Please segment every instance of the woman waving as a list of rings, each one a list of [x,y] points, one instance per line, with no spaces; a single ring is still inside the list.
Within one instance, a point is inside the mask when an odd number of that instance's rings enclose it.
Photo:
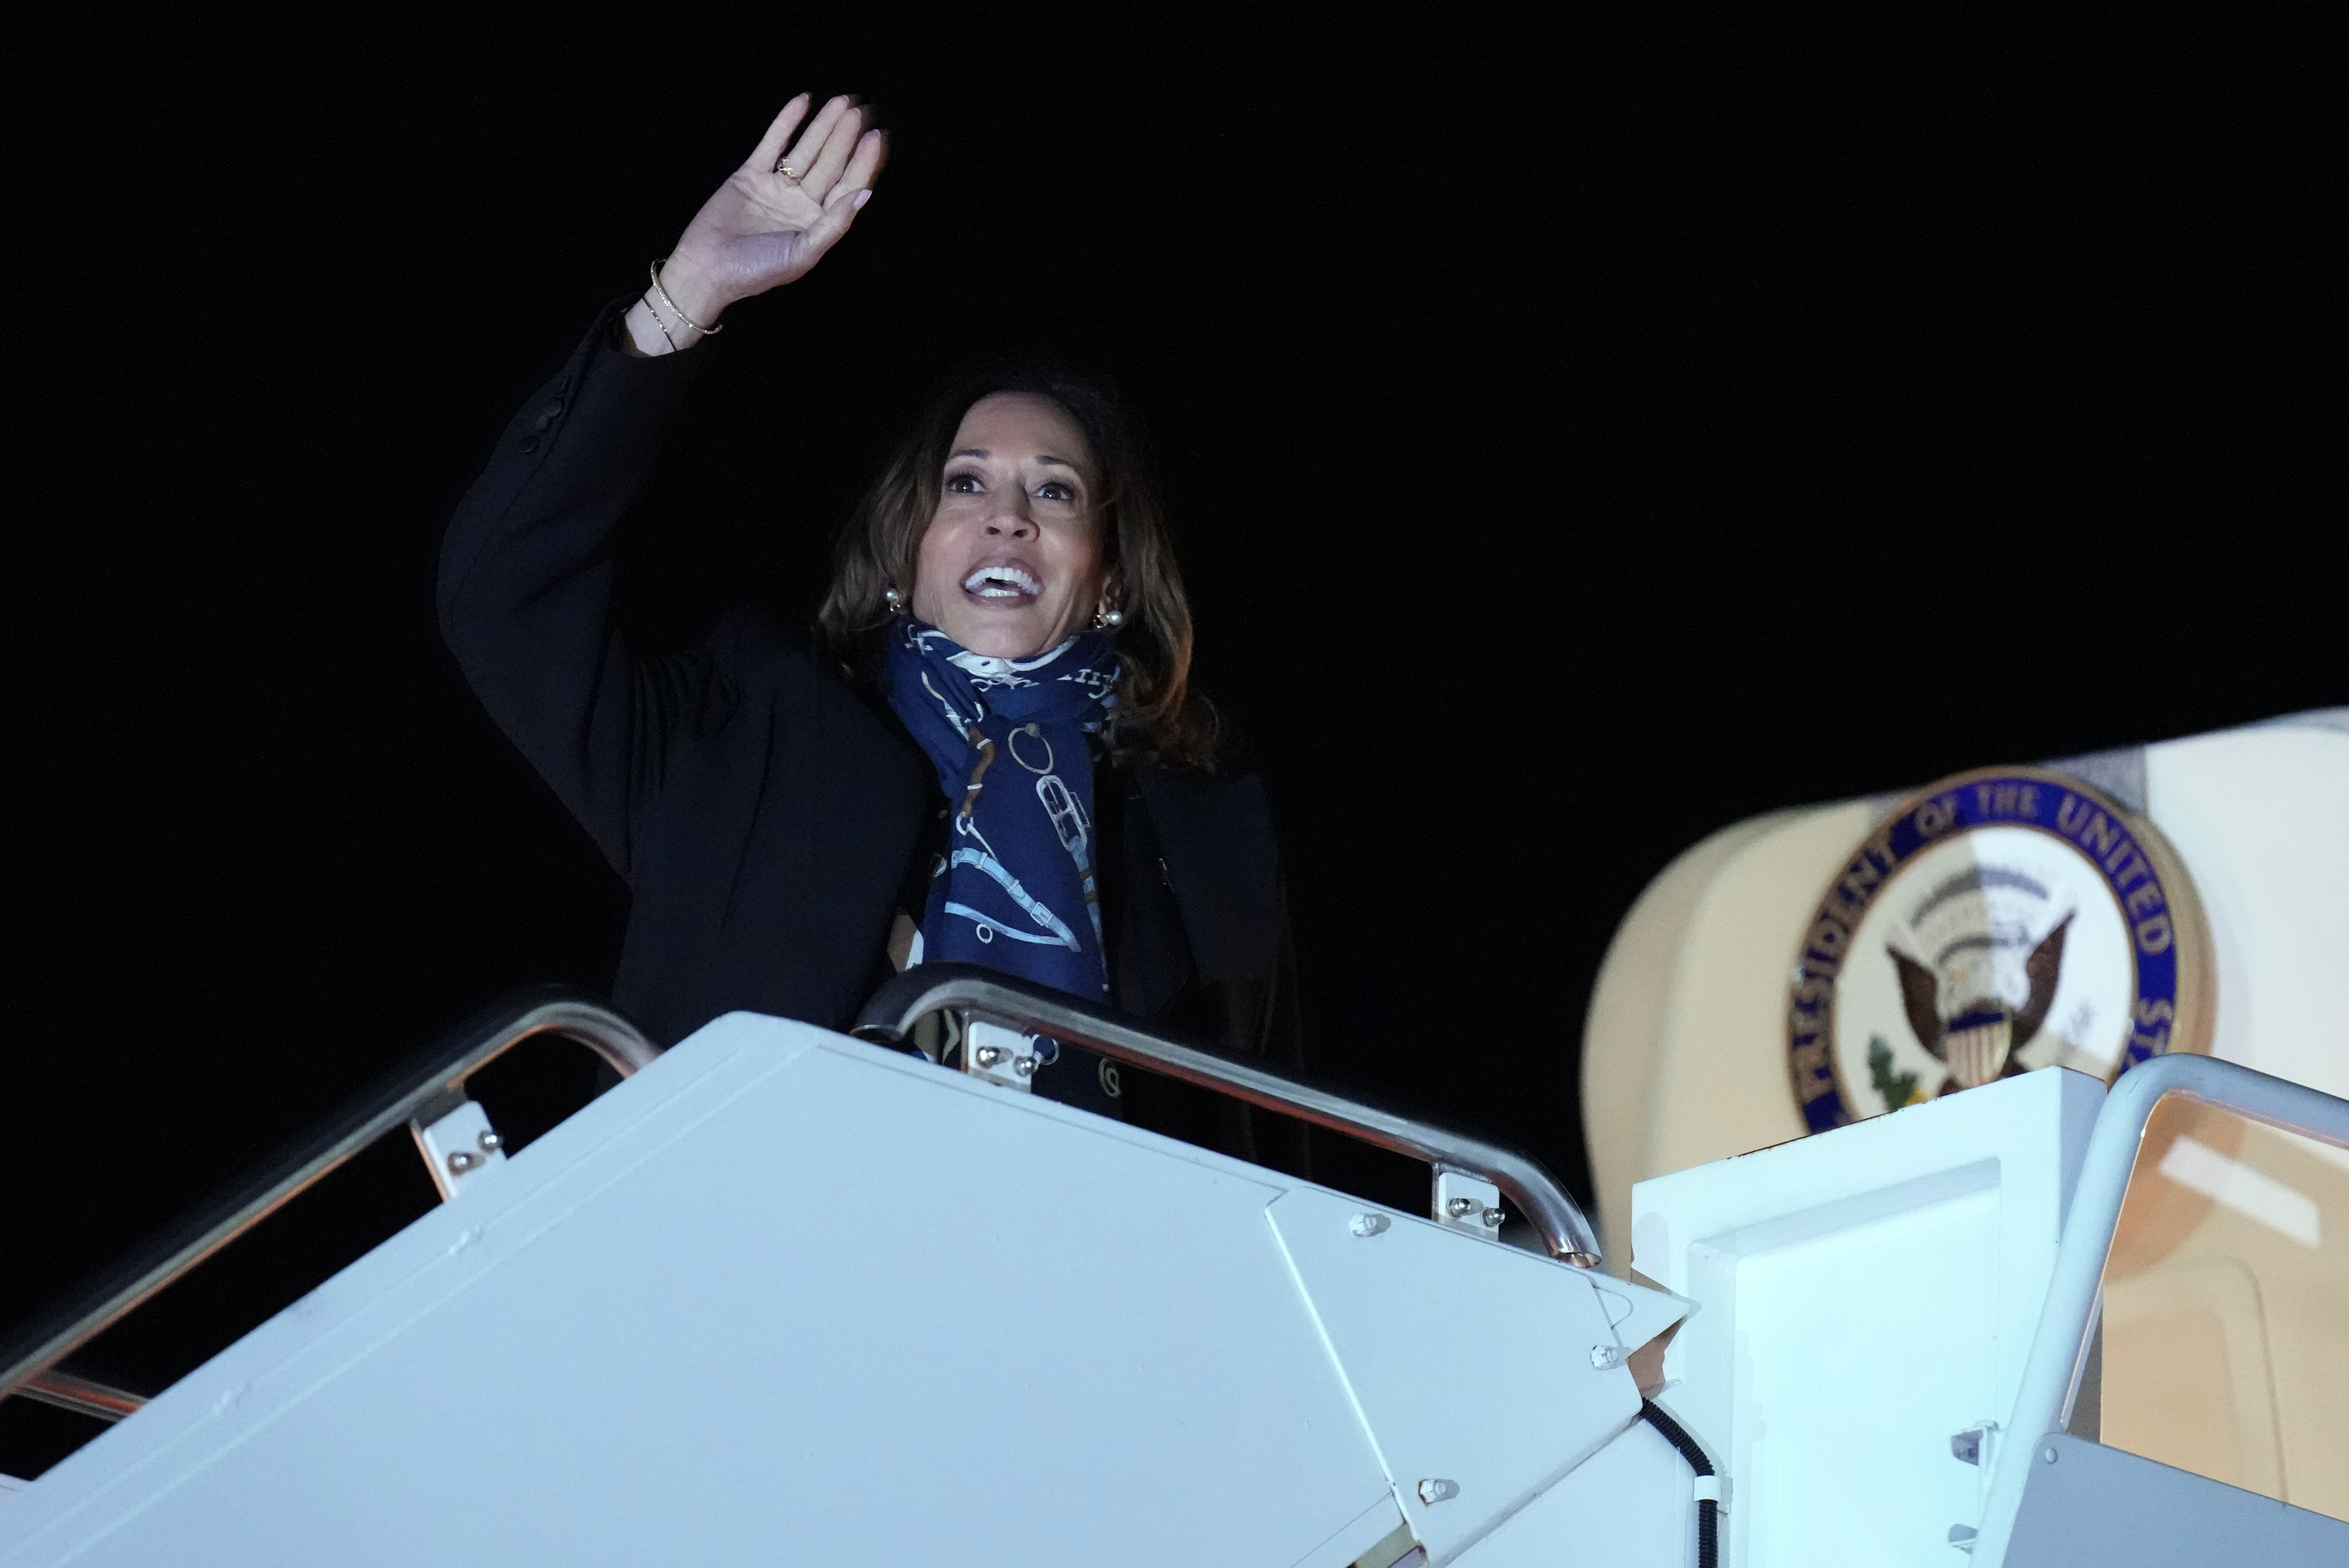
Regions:
[[[445,635],[482,702],[603,849],[633,893],[615,998],[664,1042],[737,1008],[842,1027],[889,973],[928,959],[977,962],[1258,1055],[1299,1060],[1294,982],[1279,860],[1259,781],[1220,748],[1214,717],[1190,689],[1191,616],[1165,526],[1118,402],[1106,385],[1062,371],[1011,368],[966,379],[919,416],[838,536],[818,624],[802,635],[746,610],[726,615],[696,648],[656,659],[638,655],[612,617],[614,541],[648,465],[731,305],[802,277],[849,232],[884,163],[884,137],[846,98],[813,111],[804,95],[784,108],[750,158],[705,204],[637,297],[608,306],[562,369],[517,415],[453,519],[442,552],[439,600]],[[1034,1078],[1035,1092],[1296,1168],[1302,1147],[1167,1084],[1123,1081],[1088,1055],[1066,1048]],[[823,547],[810,521],[778,513],[775,527],[806,531],[812,556]]]

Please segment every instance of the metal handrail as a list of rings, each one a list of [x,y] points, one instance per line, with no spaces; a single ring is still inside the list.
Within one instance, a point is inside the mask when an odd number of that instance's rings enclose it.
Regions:
[[[1110,1011],[984,967],[962,964],[925,964],[887,981],[863,1010],[851,1033],[866,1039],[901,1046],[918,1017],[951,1007],[1007,1026],[1054,1038],[1426,1161],[1436,1168],[1488,1180],[1514,1202],[1542,1237],[1552,1256],[1581,1267],[1597,1267],[1602,1260],[1595,1233],[1576,1202],[1539,1162],[1521,1150],[1372,1102],[1296,1071],[1154,1035]]]
[[[2349,1101],[2232,1063],[2189,1053],[2154,1057],[2122,1074],[2099,1110],[2067,1213],[2050,1281],[1996,1462],[1973,1561],[1988,1568],[2002,1563],[2034,1460],[2044,1439],[2068,1423],[2097,1316],[2103,1274],[2146,1128],[2159,1100],[2173,1093],[2280,1129],[2349,1150]]]
[[[57,1364],[378,1139],[457,1093],[467,1078],[524,1039],[551,1034],[584,1043],[625,1078],[657,1057],[657,1048],[627,1019],[587,994],[558,986],[538,986],[513,995],[476,1014],[288,1148],[278,1159],[47,1314],[0,1348],[0,1398],[20,1394],[109,1420],[137,1409],[140,1397],[55,1370]]]
[[[22,1397],[109,1422],[121,1420],[145,1406],[148,1397],[54,1368],[34,1374],[13,1392]]]

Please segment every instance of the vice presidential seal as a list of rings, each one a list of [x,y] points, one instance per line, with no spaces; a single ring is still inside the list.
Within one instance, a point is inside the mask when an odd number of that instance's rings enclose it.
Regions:
[[[1824,1130],[2034,1068],[2060,1064],[2109,1081],[2130,1064],[2163,1051],[2208,1049],[2209,975],[2200,910],[2178,859],[2153,827],[2081,782],[2053,771],[2011,769],[1959,775],[1912,797],[1881,822],[1830,882],[1809,922],[1794,965],[1788,1017],[1792,1081],[1810,1131]]]

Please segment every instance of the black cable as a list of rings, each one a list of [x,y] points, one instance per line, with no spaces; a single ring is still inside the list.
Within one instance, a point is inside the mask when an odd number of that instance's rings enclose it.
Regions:
[[[1677,1421],[1651,1400],[1642,1398],[1640,1416],[1681,1454],[1697,1478],[1713,1477],[1717,1472],[1704,1451]],[[1717,1568],[1717,1502],[1712,1499],[1697,1500],[1698,1550],[1697,1568]]]

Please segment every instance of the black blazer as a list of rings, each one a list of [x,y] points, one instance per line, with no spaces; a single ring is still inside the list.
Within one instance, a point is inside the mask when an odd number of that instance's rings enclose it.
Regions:
[[[438,606],[446,640],[488,710],[594,838],[633,894],[614,998],[658,1041],[670,1044],[721,1013],[740,1008],[843,1028],[889,970],[884,943],[943,799],[929,762],[883,701],[804,639],[749,611],[726,615],[698,647],[657,659],[637,655],[612,616],[612,538],[709,346],[677,356],[636,359],[616,347],[618,305],[607,308],[560,372],[518,412],[452,519],[440,558]],[[1104,909],[1114,1001],[1132,1015],[1287,1063],[1300,1061],[1294,969],[1280,861],[1259,779],[1142,766],[1103,771],[1095,787],[1104,854]],[[1301,1170],[1302,1131],[1163,1082],[1136,1081],[1124,1104],[1128,1118],[1240,1154]]]

